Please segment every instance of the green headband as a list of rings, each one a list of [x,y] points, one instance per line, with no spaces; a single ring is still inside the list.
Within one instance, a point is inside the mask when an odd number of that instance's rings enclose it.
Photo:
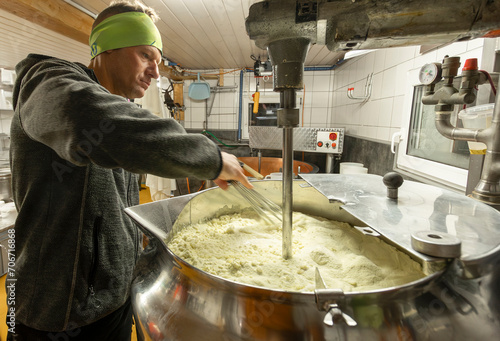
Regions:
[[[151,19],[147,14],[140,12],[125,12],[107,18],[97,25],[92,31],[89,38],[89,44],[91,48],[91,57],[93,58],[103,52],[109,50],[134,46],[147,45],[157,47],[162,53],[162,45],[161,36],[157,28]]]

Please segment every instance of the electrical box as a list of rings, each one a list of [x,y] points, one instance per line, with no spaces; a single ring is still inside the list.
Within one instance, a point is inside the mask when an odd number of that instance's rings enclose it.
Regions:
[[[341,154],[343,145],[343,130],[333,128],[333,129],[325,131],[317,131],[316,148],[316,152],[332,153],[337,154]]]
[[[293,150],[298,151],[324,153],[331,154],[342,154],[343,150],[344,136],[344,128],[315,128],[297,127],[293,129]],[[263,149],[278,150],[282,149],[283,128],[264,126],[249,126],[249,144],[251,148],[258,149]]]

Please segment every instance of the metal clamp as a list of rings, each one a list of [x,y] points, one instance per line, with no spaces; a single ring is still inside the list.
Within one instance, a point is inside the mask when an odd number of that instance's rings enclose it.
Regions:
[[[325,316],[323,321],[325,325],[332,326],[336,324],[344,323],[351,327],[357,326],[357,322],[347,314],[343,313],[337,304],[329,304],[327,313]]]
[[[317,308],[322,311],[326,311],[327,313],[323,319],[323,323],[328,326],[332,326],[338,324],[344,323],[348,326],[351,327],[357,326],[357,322],[351,317],[343,312],[337,302],[344,298],[344,294],[342,290],[338,289],[316,289],[315,293]]]

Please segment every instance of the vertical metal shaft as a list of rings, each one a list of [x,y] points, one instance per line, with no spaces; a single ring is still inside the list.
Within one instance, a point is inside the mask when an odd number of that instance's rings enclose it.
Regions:
[[[292,230],[293,196],[293,125],[283,126],[283,172],[282,185],[283,191],[282,198],[283,196],[282,240],[282,255],[284,259],[290,259],[292,256]],[[282,109],[294,109],[296,97],[295,89],[288,89],[281,92],[280,100]]]
[[[274,91],[280,91],[280,107],[277,114],[277,126],[283,128],[283,178],[282,183],[283,193],[282,197],[283,201],[282,250],[282,255],[284,259],[288,259],[292,257],[292,221],[293,195],[292,191],[293,183],[293,127],[298,126],[300,119],[299,114],[299,110],[296,106],[296,91],[303,88],[303,81],[304,63],[310,44],[310,40],[306,38],[294,38],[288,39],[284,38],[270,42],[267,48],[273,67],[273,79]]]
[[[292,257],[292,228],[293,184],[293,127],[283,127],[283,177],[282,181],[283,185],[283,215],[282,236],[283,240],[282,251],[282,255],[284,259],[288,259]]]
[[[258,154],[258,170],[256,170],[260,173],[261,173],[261,169],[262,155],[261,151],[259,149],[257,156]]]

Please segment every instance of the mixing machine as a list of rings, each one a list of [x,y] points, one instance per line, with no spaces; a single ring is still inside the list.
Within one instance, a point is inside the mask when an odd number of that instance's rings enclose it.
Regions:
[[[280,93],[280,108],[278,112],[278,125],[283,131],[283,258],[289,258],[291,254],[292,197],[293,129],[299,122],[299,110],[296,106],[296,90],[303,88],[304,63],[310,44],[325,44],[331,51],[348,51],[356,49],[367,49],[460,41],[486,36],[496,36],[500,34],[500,4],[494,1],[472,0],[461,0],[454,2],[452,9],[447,3],[430,0],[406,1],[327,1],[272,0],[255,3],[250,8],[246,22],[247,32],[259,48],[267,49],[273,68],[273,76],[274,90]]]
[[[149,237],[150,243],[141,256],[137,265],[131,296],[140,339],[180,341],[202,340],[211,341],[243,341],[266,340],[280,341],[387,340],[494,340],[500,332],[500,213],[492,207],[457,193],[415,182],[405,181],[391,174],[383,178],[377,175],[301,174],[305,180],[293,180],[294,210],[351,224],[353,230],[363,238],[375,238],[400,250],[420,264],[426,277],[402,285],[374,290],[345,292],[328,283],[317,283],[315,291],[299,292],[272,289],[236,282],[201,270],[174,254],[168,247],[168,242],[183,228],[214,217],[246,209],[250,205],[232,188],[227,191],[216,188],[125,209]],[[282,188],[280,180],[254,181],[255,189],[276,203],[280,203]]]
[[[281,95],[277,122],[283,133],[283,181],[255,181],[255,188],[283,206],[283,259],[292,257],[292,211],[297,210],[349,223],[360,232],[393,245],[421,264],[427,277],[401,286],[366,292],[345,293],[326,284],[309,293],[289,292],[246,285],[206,273],[180,259],[168,249],[168,240],[184,226],[228,212],[241,210],[246,205],[229,192],[214,188],[194,194],[130,208],[126,211],[150,238],[150,243],[139,260],[133,285],[132,299],[140,336],[147,340],[363,340],[377,339],[398,340],[448,340],[495,339],[500,332],[499,290],[500,273],[500,212],[476,200],[434,187],[408,181],[403,184],[397,176],[382,177],[371,175],[303,174],[303,180],[293,181],[293,131],[299,122],[299,111],[296,107],[296,91],[303,87],[304,61],[311,44],[324,44],[332,51],[341,51],[451,42],[500,35],[500,2],[487,0],[457,0],[452,3],[432,0],[401,1],[341,0],[270,0],[252,4],[246,23],[247,32],[259,48],[267,49],[272,64],[274,88]],[[499,167],[494,162],[487,167]]]

